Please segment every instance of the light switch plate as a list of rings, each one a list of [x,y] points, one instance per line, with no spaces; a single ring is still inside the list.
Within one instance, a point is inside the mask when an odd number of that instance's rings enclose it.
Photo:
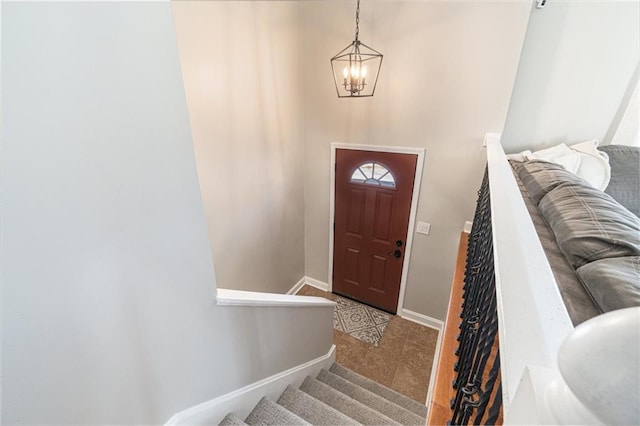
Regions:
[[[429,223],[423,222],[419,222],[417,223],[416,232],[418,233],[426,235],[429,235],[430,231],[430,228],[431,224]]]
[[[473,222],[469,221],[466,221],[464,227],[464,232],[466,233],[470,233],[472,229]]]

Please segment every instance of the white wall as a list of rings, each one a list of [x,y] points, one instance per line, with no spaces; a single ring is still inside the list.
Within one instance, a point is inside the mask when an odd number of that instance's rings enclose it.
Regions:
[[[2,335],[0,332],[0,420],[2,417],[2,401],[3,401],[1,380],[2,374],[2,352],[3,342]],[[3,292],[3,286],[0,280],[0,330],[2,330],[3,312],[3,306],[2,302],[3,298],[2,294]],[[2,14],[3,2],[0,2],[0,53],[2,48]],[[0,83],[2,80],[2,65],[1,67],[2,58],[0,54]],[[1,94],[0,96],[0,114],[1,112],[2,105],[1,100]],[[1,151],[2,147],[0,143],[0,160],[1,158]],[[2,216],[0,214],[0,224],[2,220]],[[0,192],[0,202],[2,197]],[[1,121],[0,126],[1,128]],[[1,270],[1,263],[0,268]],[[1,179],[0,182],[1,185]],[[0,236],[1,239],[1,233]]]
[[[189,1],[172,3],[192,131],[214,263],[219,287],[224,288],[285,293],[304,275],[304,240],[302,140],[302,80],[300,69],[299,3],[289,1],[236,1],[214,2]]]
[[[431,236],[415,235],[407,285],[405,308],[439,319],[445,318],[459,237],[466,220],[471,221],[486,159],[481,137],[488,131],[502,131],[530,8],[529,2],[446,2],[414,1],[366,2],[361,5],[360,39],[385,55],[375,97],[365,99],[337,99],[328,60],[353,39],[355,6],[352,2],[307,1],[302,3],[305,159],[305,240],[306,275],[324,281],[328,278],[330,142],[338,142],[417,147],[427,148],[417,219],[432,223]]]
[[[617,115],[618,120],[614,119],[609,129],[608,134],[610,137],[611,144],[624,145],[640,146],[640,82],[637,77],[640,77],[640,61],[636,70],[636,80],[632,81],[628,93],[631,92],[628,98],[622,102]],[[635,82],[635,89],[632,87]]]
[[[595,138],[604,139],[627,92],[635,87],[631,80],[640,60],[640,1],[614,1],[549,1],[545,8],[532,10],[502,140],[506,152],[513,152],[528,148],[542,148],[562,142],[578,142]]]
[[[218,307],[212,303],[216,285],[193,151],[170,3],[42,3],[4,3],[2,14],[2,133],[0,222],[0,279],[2,283],[2,424],[154,424],[164,422],[176,412],[327,353],[332,342],[331,309]]]

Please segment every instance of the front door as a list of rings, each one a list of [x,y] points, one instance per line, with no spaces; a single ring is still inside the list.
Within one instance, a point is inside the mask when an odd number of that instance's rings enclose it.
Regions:
[[[342,149],[336,150],[334,259],[333,264],[333,292],[347,296],[390,312],[396,313],[399,294],[417,159],[417,155]]]

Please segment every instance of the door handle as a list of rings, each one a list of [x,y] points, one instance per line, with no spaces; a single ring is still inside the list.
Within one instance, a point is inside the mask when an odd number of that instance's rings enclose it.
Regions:
[[[401,250],[396,250],[392,252],[387,253],[389,254],[387,255],[391,255],[397,258],[399,258],[403,255],[402,254]]]

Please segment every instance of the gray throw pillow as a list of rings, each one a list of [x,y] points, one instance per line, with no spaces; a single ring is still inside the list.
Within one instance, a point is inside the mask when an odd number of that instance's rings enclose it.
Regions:
[[[577,271],[578,276],[598,307],[604,312],[636,306],[640,306],[640,256],[631,256],[626,257],[603,259],[581,266]]]
[[[517,172],[520,179],[526,188],[533,203],[537,206],[542,198],[549,192],[561,184],[567,182],[575,183],[583,185],[589,185],[586,181],[577,175],[565,169],[561,166],[557,164],[539,160],[532,160],[520,163],[514,163]]]
[[[561,250],[571,265],[575,268],[599,259],[627,256],[640,256],[640,219],[623,207],[607,194],[588,185],[565,183],[558,186],[541,199],[539,206],[539,210],[551,228]]]
[[[637,216],[640,217],[640,147],[627,146],[621,145],[610,145],[597,148],[606,153],[609,157],[609,161],[611,168],[611,179],[605,191],[621,204]]]

